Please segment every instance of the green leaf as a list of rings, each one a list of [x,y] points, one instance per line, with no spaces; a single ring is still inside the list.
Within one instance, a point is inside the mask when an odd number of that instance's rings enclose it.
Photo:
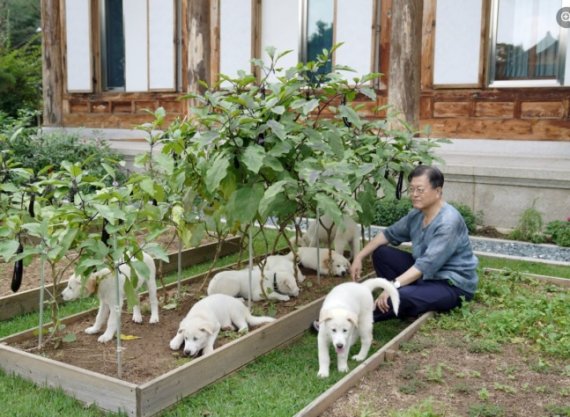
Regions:
[[[361,93],[368,97],[370,100],[375,101],[376,99],[376,93],[374,89],[369,87],[364,86],[364,87],[359,88],[360,93]]]
[[[4,260],[4,262],[9,262],[10,258],[15,254],[19,246],[19,242],[16,240],[3,240],[1,241],[0,242],[0,255]]]
[[[279,139],[284,140],[286,139],[286,131],[283,125],[275,120],[268,120],[267,124],[271,129],[272,131]]]
[[[138,296],[136,291],[131,280],[133,280],[133,276],[132,275],[130,279],[125,279],[125,281],[123,286],[125,295],[127,299],[127,302],[130,309],[138,303]]]
[[[350,107],[344,105],[340,105],[342,106],[339,106],[339,114],[343,117],[344,117],[357,128],[361,128],[362,126],[362,122],[359,117],[355,110]]]
[[[167,175],[172,175],[172,174],[174,170],[174,166],[175,164],[173,158],[169,155],[161,153],[154,155],[153,159],[155,160],[161,172]]]
[[[317,207],[319,208],[321,215],[326,214],[330,216],[333,220],[337,224],[341,223],[342,217],[342,213],[337,203],[333,199],[328,196],[324,194],[318,194],[314,197],[317,203]]]
[[[211,193],[215,193],[219,186],[222,180],[226,177],[228,169],[230,165],[229,158],[222,154],[219,154],[216,158],[211,166],[206,173],[206,179],[205,181],[207,190]]]
[[[315,99],[313,99],[311,100],[306,102],[303,106],[302,111],[304,115],[307,115],[311,113],[319,104],[319,100]]]
[[[265,151],[260,145],[252,144],[247,147],[242,157],[242,161],[247,167],[253,173],[257,174],[263,165],[263,161],[265,156]]]
[[[158,243],[150,243],[146,245],[145,245],[143,249],[144,251],[152,257],[156,259],[161,260],[167,263],[169,262],[169,258],[168,255],[162,246]]]
[[[125,214],[120,209],[99,204],[93,204],[93,207],[112,225],[114,225],[116,220],[120,219],[122,220],[126,220]]]
[[[62,337],[62,341],[66,343],[72,343],[76,341],[77,339],[75,333],[67,333]]]
[[[228,203],[227,210],[229,220],[244,224],[248,224],[252,222],[258,212],[260,202],[264,195],[264,190],[262,184],[255,184],[252,186],[246,186],[239,189],[233,193]]]
[[[146,193],[150,196],[153,197],[155,196],[154,182],[153,180],[149,178],[144,178],[139,184],[140,188]]]

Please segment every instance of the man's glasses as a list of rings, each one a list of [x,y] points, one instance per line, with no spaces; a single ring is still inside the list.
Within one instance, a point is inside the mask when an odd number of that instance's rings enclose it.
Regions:
[[[408,188],[407,192],[409,195],[413,195],[417,194],[421,196],[422,195],[426,192],[426,189],[422,188]]]

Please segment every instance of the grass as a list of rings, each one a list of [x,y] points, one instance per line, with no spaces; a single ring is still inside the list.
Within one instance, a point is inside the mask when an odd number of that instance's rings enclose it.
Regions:
[[[476,303],[466,303],[464,307],[449,314],[439,315],[434,325],[462,330],[467,345],[484,350],[491,350],[522,337],[530,340],[546,359],[536,366],[546,366],[549,356],[570,357],[570,293],[553,286],[541,286],[547,290],[537,294],[536,284],[517,273],[524,272],[570,278],[568,268],[543,264],[481,257],[481,266],[510,270],[505,274],[493,274],[482,280]],[[206,388],[159,414],[160,417],[197,416],[244,416],[257,417],[266,416],[271,409],[271,416],[292,416],[343,376],[331,365],[331,377],[325,380],[317,379],[316,336],[308,333],[290,345],[274,350],[226,378]],[[17,377],[0,372],[0,396],[3,400],[0,416],[52,416],[71,415],[79,417],[104,416],[122,416],[114,413],[105,414],[92,407],[87,407],[63,394],[60,390],[39,388]],[[29,314],[0,324],[0,338],[38,325],[38,314]],[[374,351],[403,329],[404,323],[394,320],[375,326]],[[408,410],[394,416],[434,416],[442,404],[428,400],[417,408]],[[62,316],[75,313],[94,306],[96,302],[91,299],[62,306]],[[489,404],[479,404],[470,409],[470,416],[500,416],[503,410],[489,408]],[[184,270],[184,276],[194,275],[206,271],[210,265],[201,265]],[[220,259],[219,267],[237,261],[237,254]],[[435,379],[443,378],[444,368],[432,370]],[[477,303],[489,306],[501,306],[497,310],[477,309]],[[361,410],[363,415],[375,415],[371,410]],[[169,283],[176,280],[175,272],[168,277]],[[535,326],[539,316],[542,326]],[[411,344],[408,349],[413,350],[419,348]],[[350,368],[354,368],[355,362],[349,362]],[[414,392],[417,388],[410,385],[409,389]],[[477,345],[478,339],[486,342]],[[512,297],[515,288],[517,296]]]

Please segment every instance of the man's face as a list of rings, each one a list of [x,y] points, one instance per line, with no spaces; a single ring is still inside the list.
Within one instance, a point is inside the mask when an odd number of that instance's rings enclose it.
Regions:
[[[441,197],[441,187],[433,189],[426,174],[421,176],[415,177],[411,180],[408,189],[408,193],[411,199],[414,208],[421,210],[428,208],[437,203]]]

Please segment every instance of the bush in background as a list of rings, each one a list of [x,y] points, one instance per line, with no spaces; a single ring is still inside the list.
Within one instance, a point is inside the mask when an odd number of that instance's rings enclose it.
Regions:
[[[526,209],[521,214],[516,228],[510,233],[509,237],[516,240],[528,241],[535,243],[544,243],[546,239],[543,233],[543,221],[542,214],[536,209],[533,206]]]
[[[410,198],[403,198],[399,200],[385,197],[377,201],[375,209],[375,225],[388,226],[394,223],[409,212],[412,208],[412,204]]]
[[[570,247],[570,221],[563,221],[557,220],[548,223],[546,229],[546,234],[550,235],[553,243],[563,247]]]
[[[477,216],[473,212],[470,207],[464,204],[457,202],[452,201],[448,203],[456,208],[463,218],[466,224],[469,234],[473,234],[476,230],[477,222]]]
[[[84,169],[97,178],[103,178],[107,173],[102,164],[105,163],[117,169],[117,182],[122,183],[126,180],[126,172],[118,169],[123,158],[119,153],[111,149],[107,142],[100,140],[90,140],[80,138],[76,135],[62,134],[52,134],[44,135],[38,134],[37,129],[25,128],[26,124],[20,119],[13,119],[8,117],[0,118],[0,137],[4,138],[0,142],[0,151],[9,151],[11,159],[23,168],[28,168],[37,173],[49,166],[59,169],[61,162],[66,161],[73,163],[81,162]]]
[[[375,224],[382,226],[389,226],[404,216],[413,208],[411,200],[408,198],[403,198],[399,200],[392,198],[383,198],[377,202],[376,207],[375,220]],[[467,226],[469,234],[476,232],[477,217],[473,212],[469,206],[456,202],[449,202],[449,204],[456,208],[462,216]]]

